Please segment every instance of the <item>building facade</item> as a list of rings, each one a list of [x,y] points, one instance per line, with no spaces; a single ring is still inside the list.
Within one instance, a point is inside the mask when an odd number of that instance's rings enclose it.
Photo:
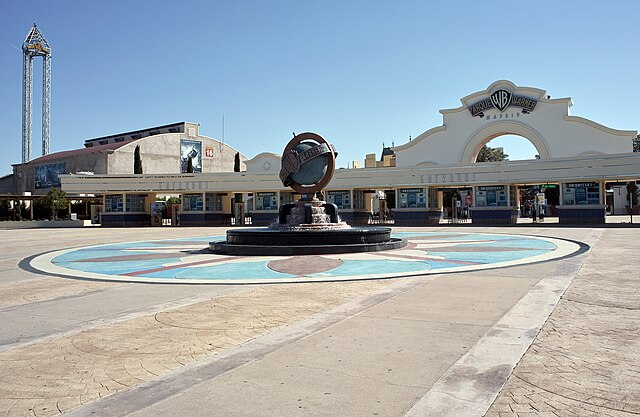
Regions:
[[[341,218],[352,224],[368,223],[374,208],[374,201],[383,195],[397,225],[420,225],[437,224],[447,206],[454,211],[462,205],[474,224],[514,224],[534,188],[536,201],[550,210],[565,224],[604,224],[606,214],[624,202],[609,198],[626,183],[640,179],[640,153],[633,153],[632,142],[638,132],[630,130],[616,130],[570,114],[571,98],[551,99],[543,89],[517,86],[510,81],[500,80],[483,90],[462,98],[460,108],[441,110],[444,124],[427,130],[410,142],[392,148],[393,155],[386,155],[393,163],[358,169],[338,169],[325,191],[325,200],[339,206]],[[245,162],[246,169],[241,172],[131,175],[61,175],[63,189],[69,193],[98,193],[104,195],[106,216],[116,216],[137,213],[140,220],[149,218],[149,204],[158,193],[176,193],[183,195],[181,224],[214,225],[231,214],[235,195],[244,195],[244,208],[251,216],[253,224],[270,224],[277,216],[279,207],[297,198],[290,190],[283,187],[279,179],[280,157],[272,153],[263,153]],[[537,150],[539,158],[530,160],[475,163],[476,157],[483,145],[500,135],[518,135],[530,141]],[[136,205],[126,204],[130,195],[135,195]]]

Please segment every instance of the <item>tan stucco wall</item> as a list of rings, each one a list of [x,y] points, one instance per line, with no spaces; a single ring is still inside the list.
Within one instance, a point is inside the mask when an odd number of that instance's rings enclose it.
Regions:
[[[140,146],[140,151],[144,174],[164,174],[181,173],[180,156],[180,144],[182,139],[202,141],[202,172],[233,172],[234,162],[237,151],[229,145],[204,136],[190,137],[182,132],[174,134],[164,134],[152,136],[131,142],[114,151],[109,157],[108,168],[109,174],[133,174],[133,168],[134,154],[136,146]],[[214,156],[210,157],[205,156],[206,148],[213,148]],[[243,167],[242,162],[247,159],[241,153],[241,170]]]
[[[37,166],[61,163],[65,163],[66,173],[84,172],[87,171],[99,175],[107,174],[106,165],[107,167],[107,150],[97,152],[46,160],[41,162],[36,159],[25,164],[14,165],[14,176],[16,187],[15,193],[22,194],[26,191],[30,191],[35,195],[46,194],[49,189],[35,189],[35,167]]]

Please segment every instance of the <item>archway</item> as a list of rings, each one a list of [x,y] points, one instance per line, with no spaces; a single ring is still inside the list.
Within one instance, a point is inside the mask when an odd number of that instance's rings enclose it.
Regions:
[[[501,150],[504,154],[506,160],[513,161],[537,159],[540,157],[536,148],[529,140],[521,136],[509,134],[498,136],[485,143],[485,146],[493,150]],[[479,159],[484,155],[482,149],[474,162],[484,162]]]
[[[461,165],[465,165],[475,163],[478,154],[483,145],[498,137],[506,135],[515,135],[526,139],[534,146],[541,159],[546,159],[551,157],[548,147],[541,135],[529,127],[519,122],[507,121],[492,123],[478,130],[467,143],[462,153],[459,161]]]

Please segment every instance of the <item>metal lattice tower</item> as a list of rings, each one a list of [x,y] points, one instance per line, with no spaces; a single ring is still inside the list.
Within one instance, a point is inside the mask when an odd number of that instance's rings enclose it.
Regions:
[[[42,123],[42,155],[49,154],[50,116],[50,103],[51,81],[50,77],[51,69],[51,49],[48,43],[39,31],[35,22],[22,45],[23,57],[23,79],[22,124],[22,163],[29,162],[31,155],[32,115],[32,93],[33,71],[33,57],[43,56]]]

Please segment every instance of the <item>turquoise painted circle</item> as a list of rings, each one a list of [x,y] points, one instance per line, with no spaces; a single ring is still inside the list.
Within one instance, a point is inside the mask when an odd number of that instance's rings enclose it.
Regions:
[[[325,281],[390,278],[477,270],[519,265],[555,259],[577,253],[581,247],[577,243],[559,239],[519,235],[453,232],[406,232],[392,235],[407,239],[408,245],[404,248],[382,252],[314,256],[242,257],[211,254],[207,249],[209,242],[223,240],[224,236],[203,236],[190,238],[109,244],[58,251],[41,255],[31,260],[31,266],[46,273],[72,277],[107,280],[145,282],[182,283],[239,284]]]

